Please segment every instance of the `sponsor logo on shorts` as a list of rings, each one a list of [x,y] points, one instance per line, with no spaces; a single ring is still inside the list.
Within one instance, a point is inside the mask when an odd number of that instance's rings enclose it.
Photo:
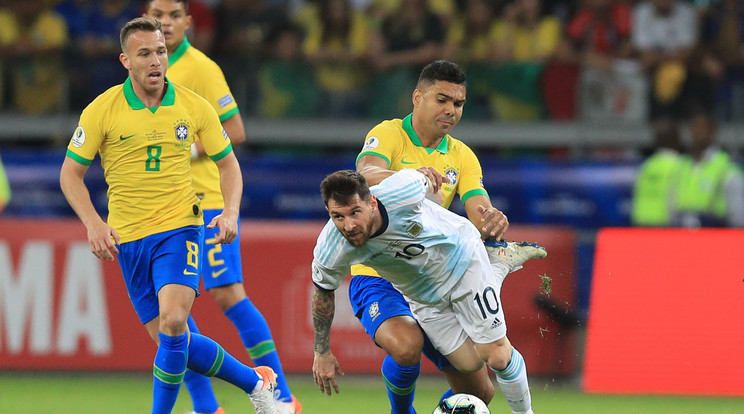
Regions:
[[[223,273],[227,271],[227,268],[223,268],[218,271],[213,271],[212,274],[212,278],[216,278],[223,274]]]
[[[184,269],[183,272],[184,275],[197,275],[197,273],[196,272],[192,272],[187,269]]]
[[[370,306],[368,310],[369,315],[373,321],[380,315],[380,311],[378,302],[373,302]]]
[[[494,318],[494,320],[492,324],[491,323],[491,328],[494,329],[495,329],[502,325],[502,320],[501,322],[498,318]]]

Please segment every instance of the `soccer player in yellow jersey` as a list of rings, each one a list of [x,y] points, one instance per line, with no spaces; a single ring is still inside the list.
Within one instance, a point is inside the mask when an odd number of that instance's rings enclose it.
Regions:
[[[412,94],[413,112],[404,118],[384,121],[370,131],[356,162],[356,168],[372,186],[389,176],[391,171],[412,168],[434,176],[441,187],[440,204],[448,208],[457,192],[466,211],[467,217],[481,232],[483,238],[488,240],[489,250],[503,250],[490,255],[496,257],[500,252],[520,262],[510,264],[514,270],[520,268],[522,262],[535,257],[531,254],[537,250],[519,244],[498,242],[509,226],[506,216],[492,205],[482,182],[482,171],[478,158],[469,147],[448,134],[461,118],[466,98],[466,78],[460,67],[451,62],[441,60],[430,63],[422,70],[416,88]],[[393,413],[414,413],[412,406],[416,380],[420,372],[421,350],[445,375],[452,388],[443,397],[454,391],[474,394],[488,403],[493,398],[494,390],[485,365],[475,373],[459,373],[431,344],[418,325],[401,294],[369,267],[358,265],[351,268],[352,277],[349,293],[354,311],[370,336],[389,355],[383,360],[382,372],[388,391]],[[530,405],[521,396],[529,393],[523,359],[507,341],[501,353],[502,359],[495,364],[503,371],[496,371],[498,382],[514,412],[531,412]],[[449,179],[442,182],[442,175]]]
[[[270,366],[278,376],[277,405],[281,413],[296,414],[301,413],[301,404],[290,392],[273,339],[270,329],[264,317],[247,296],[243,282],[239,240],[229,245],[215,244],[215,229],[205,228],[205,260],[202,272],[205,287],[225,314],[235,326],[252,360],[258,365]],[[145,4],[145,14],[161,22],[166,43],[169,53],[169,79],[192,90],[207,100],[216,111],[233,145],[242,144],[246,140],[244,125],[236,102],[218,65],[203,53],[190,45],[185,34],[191,23],[187,0],[147,0]],[[220,190],[220,179],[216,165],[204,152],[203,147],[198,140],[194,145],[193,156],[191,164],[193,184],[202,206],[206,223],[222,210],[224,203]],[[213,413],[219,408],[207,378],[188,372],[184,381],[192,397],[195,413]],[[199,330],[191,317],[188,325],[193,332]]]
[[[242,182],[240,169],[229,140],[213,108],[202,98],[188,89],[170,82],[166,77],[168,58],[164,37],[157,20],[144,17],[129,21],[121,30],[121,63],[130,75],[123,84],[112,87],[98,97],[83,111],[70,143],[60,174],[60,184],[65,197],[86,227],[91,250],[100,259],[113,261],[118,258],[130,299],[141,321],[158,346],[153,365],[153,394],[152,413],[170,413],[175,403],[180,385],[188,368],[204,375],[222,378],[248,393],[257,413],[277,413],[273,396],[276,375],[270,367],[249,368],[226,352],[217,342],[187,329],[187,320],[198,289],[203,235],[203,210],[191,184],[190,160],[191,145],[198,135],[209,157],[217,164],[225,208],[209,222],[208,228],[217,228],[216,243],[228,245],[238,236],[238,219]],[[98,151],[109,190],[108,221],[104,221],[94,208],[84,181],[84,174]]]
[[[202,270],[204,286],[236,328],[252,360],[258,365],[268,365],[278,374],[276,400],[280,413],[299,414],[302,410],[302,406],[289,389],[269,326],[261,313],[247,296],[243,282],[243,273],[239,240],[229,245],[215,244],[215,230],[205,228],[204,246],[205,260]],[[219,66],[202,52],[191,46],[185,34],[191,23],[188,0],[147,0],[145,4],[145,14],[160,21],[168,50],[168,78],[177,84],[185,86],[206,99],[216,111],[233,145],[245,143],[245,129],[236,103]],[[204,152],[203,147],[198,140],[194,145],[191,166],[194,188],[204,210],[205,223],[218,214],[224,205],[220,188],[220,178],[215,164]],[[204,377],[188,373],[184,381],[194,403],[194,411],[198,413],[214,413],[218,406],[211,387]],[[189,317],[189,327],[194,331],[199,331],[193,319]]]

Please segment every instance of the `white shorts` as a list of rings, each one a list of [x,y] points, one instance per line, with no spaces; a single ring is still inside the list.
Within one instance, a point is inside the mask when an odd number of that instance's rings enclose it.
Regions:
[[[412,311],[434,346],[445,356],[455,352],[469,336],[474,343],[492,343],[506,336],[506,323],[500,296],[501,283],[493,273],[486,250],[477,249],[468,268],[462,278],[453,288],[447,301],[440,306],[434,306],[417,303],[409,299]]]

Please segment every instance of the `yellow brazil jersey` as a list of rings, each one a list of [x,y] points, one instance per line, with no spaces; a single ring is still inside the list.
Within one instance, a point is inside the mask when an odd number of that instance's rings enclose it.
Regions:
[[[192,144],[196,135],[200,136],[206,151],[213,160],[219,160],[231,152],[232,148],[213,108],[202,98],[192,91],[166,80],[166,92],[159,107],[147,108],[132,90],[131,79],[127,78],[124,84],[114,86],[99,96],[82,112],[79,123],[68,146],[67,156],[84,165],[89,165],[99,151],[108,187],[109,211],[108,222],[119,234],[122,242],[137,240],[150,235],[186,226],[203,224],[202,212],[191,182],[190,157]]]
[[[177,84],[187,87],[207,100],[218,113],[220,121],[224,121],[239,112],[237,104],[229,88],[223,73],[217,64],[203,53],[189,44],[185,37],[183,41],[179,46],[169,57],[168,78]],[[202,200],[201,204],[203,209],[224,209],[224,202],[221,191],[218,169],[214,162],[205,157],[201,157],[192,160],[193,185],[198,197]]]
[[[363,148],[358,156],[357,160],[366,155],[376,155],[388,161],[389,169],[397,171],[406,168],[416,169],[423,166],[433,166],[441,175],[449,177],[450,183],[441,185],[444,197],[443,206],[448,209],[457,192],[462,203],[472,196],[477,195],[488,195],[482,184],[482,170],[479,160],[471,149],[461,141],[446,135],[435,149],[424,147],[412,126],[411,119],[413,115],[409,115],[403,119],[396,119],[385,121],[375,126],[367,135]],[[351,271],[352,275],[358,275],[379,276],[374,270],[368,267],[360,265],[353,265]]]

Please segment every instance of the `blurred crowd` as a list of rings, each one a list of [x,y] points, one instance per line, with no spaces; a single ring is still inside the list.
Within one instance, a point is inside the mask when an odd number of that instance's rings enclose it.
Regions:
[[[410,109],[410,88],[423,65],[438,57],[453,60],[464,67],[468,76],[468,102],[464,118],[508,121],[565,120],[652,122],[657,131],[674,128],[676,122],[704,113],[721,121],[744,120],[744,0],[500,0],[191,0],[189,9],[194,21],[188,35],[190,43],[217,61],[224,71],[243,114],[270,118],[335,117],[366,117],[375,119],[404,116]],[[105,89],[124,80],[126,74],[119,62],[119,29],[130,19],[143,13],[140,0],[0,0],[0,110],[30,113],[77,112]]]

